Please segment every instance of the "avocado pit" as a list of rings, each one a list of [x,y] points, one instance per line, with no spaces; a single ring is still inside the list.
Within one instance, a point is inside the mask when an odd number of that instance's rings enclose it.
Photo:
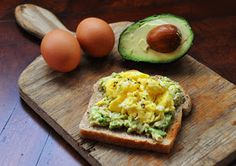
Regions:
[[[173,52],[174,51],[180,46],[181,42],[181,34],[177,27],[171,24],[165,24],[157,26],[156,27],[149,31],[148,36],[147,34],[146,40],[151,49],[152,49],[158,52],[165,53]]]

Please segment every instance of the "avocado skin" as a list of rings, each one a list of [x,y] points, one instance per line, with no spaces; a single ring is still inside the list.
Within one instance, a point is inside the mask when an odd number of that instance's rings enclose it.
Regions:
[[[118,45],[118,51],[123,59],[125,60],[129,60],[137,62],[145,62],[157,64],[161,64],[170,63],[182,58],[183,57],[184,57],[189,50],[193,44],[194,36],[194,34],[188,22],[185,18],[173,14],[165,13],[166,14],[153,15],[143,19],[136,22],[135,22],[129,26],[125,29],[123,31],[120,35]],[[135,26],[137,26],[139,27],[146,23],[146,22],[158,19],[167,18],[167,17],[171,18],[176,18],[183,21],[184,22],[188,25],[189,33],[190,31],[190,36],[192,37],[192,41],[191,43],[186,50],[181,56],[177,57],[176,56],[171,59],[164,60],[160,61],[153,61],[145,60],[147,61],[141,60],[135,56],[131,56],[125,53],[125,49],[124,51],[121,47],[121,40],[125,33],[127,31],[133,28],[135,28]]]

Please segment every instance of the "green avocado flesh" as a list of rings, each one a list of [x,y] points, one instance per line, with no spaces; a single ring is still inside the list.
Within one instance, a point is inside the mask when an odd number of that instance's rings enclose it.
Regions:
[[[150,123],[143,123],[138,120],[140,119],[135,119],[131,117],[126,114],[122,114],[117,112],[112,112],[105,106],[98,106],[95,104],[91,109],[89,112],[89,121],[92,126],[96,126],[108,128],[112,130],[123,130],[127,132],[128,133],[132,133],[142,135],[144,135],[158,141],[162,140],[167,134],[167,130],[168,128],[171,124],[174,118],[174,112],[168,111],[164,113],[164,115],[163,119],[155,121],[156,122]],[[180,87],[180,85],[176,82],[166,77],[162,76],[161,75],[159,79],[162,86],[168,89],[174,101],[175,108],[176,108],[180,105],[185,102],[185,100],[183,92]],[[120,76],[113,72],[112,76],[106,77],[100,80],[99,88],[98,89],[100,93],[105,94],[105,88],[103,87],[104,81],[108,81],[110,77],[116,77]],[[109,98],[106,102],[110,103]]]
[[[117,129],[126,128],[128,133],[144,134],[147,136],[151,137],[155,140],[160,140],[164,137],[166,136],[166,128],[170,125],[172,118],[173,115],[170,113],[166,113],[164,118],[161,123],[156,123],[156,126],[150,125],[145,123],[145,124],[140,123],[139,121],[125,115],[118,113],[107,111],[99,107],[95,106],[93,106],[90,112],[90,116],[89,117],[90,123],[94,126],[99,126],[108,127],[112,130]]]
[[[191,46],[194,36],[190,26],[187,21],[183,18],[170,14],[160,14],[162,15],[151,16],[137,22],[131,25],[123,31],[120,37],[118,46],[118,50],[123,59],[141,62],[160,63],[165,63],[172,62],[184,56]],[[147,34],[155,27],[164,24],[172,24],[178,28],[182,36],[181,43],[175,51],[168,53],[164,53],[158,52],[150,48],[146,41]]]

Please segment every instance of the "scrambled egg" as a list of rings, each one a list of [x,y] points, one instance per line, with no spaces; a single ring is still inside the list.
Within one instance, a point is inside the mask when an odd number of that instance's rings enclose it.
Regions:
[[[117,74],[113,74],[113,76],[108,78],[104,79],[102,83],[101,83],[104,90],[104,98],[96,103],[97,106],[107,108],[109,111],[123,114],[127,114],[128,116],[133,118],[143,123],[147,123],[149,124],[156,121],[163,119],[165,115],[165,112],[174,112],[175,108],[173,96],[170,92],[166,87],[161,85],[162,83],[156,78],[138,71],[132,70],[133,71],[122,72]]]

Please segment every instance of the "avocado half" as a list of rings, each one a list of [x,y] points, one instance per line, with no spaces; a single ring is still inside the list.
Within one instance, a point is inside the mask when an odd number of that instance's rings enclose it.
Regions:
[[[124,30],[121,34],[119,39],[118,50],[123,59],[135,61],[139,62],[160,63],[167,63],[172,62],[184,56],[189,49],[191,47],[194,35],[189,24],[184,18],[170,14],[163,14],[151,16],[132,24]],[[150,30],[154,28],[159,25],[163,25],[164,24],[171,24],[176,26],[180,32],[182,36],[180,44],[176,50],[168,53],[164,53],[158,52],[150,48],[146,41],[146,37]]]

